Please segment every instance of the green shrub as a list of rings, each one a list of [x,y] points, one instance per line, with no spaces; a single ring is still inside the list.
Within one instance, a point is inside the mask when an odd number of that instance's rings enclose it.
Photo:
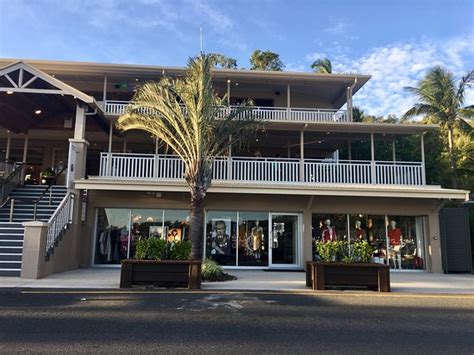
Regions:
[[[201,275],[203,281],[221,281],[234,280],[237,278],[224,272],[221,266],[217,264],[218,263],[211,259],[205,259],[202,265]]]
[[[135,258],[142,260],[188,260],[191,253],[191,247],[192,245],[190,241],[180,241],[168,242],[163,239],[152,237],[137,240],[136,247]]]
[[[356,263],[360,262],[365,263],[370,262],[373,253],[373,249],[367,241],[358,241],[350,244],[346,241],[329,241],[325,242],[318,242],[315,248],[317,253],[323,262],[333,262]]]
[[[190,257],[192,245],[193,244],[189,241],[175,241],[173,242],[169,242],[167,243],[168,249],[168,259],[173,260],[188,260]]]

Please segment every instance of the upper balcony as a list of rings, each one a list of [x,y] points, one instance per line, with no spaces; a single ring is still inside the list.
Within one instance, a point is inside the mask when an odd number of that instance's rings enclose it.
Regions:
[[[251,111],[253,114],[263,120],[271,122],[349,122],[349,118],[346,110],[309,108],[277,107],[252,106]],[[111,116],[119,116],[124,113],[129,101],[106,101],[104,106],[103,102],[99,103],[104,109],[104,114]],[[219,110],[223,117],[227,114],[234,110],[238,107],[232,105],[228,107],[224,106]]]

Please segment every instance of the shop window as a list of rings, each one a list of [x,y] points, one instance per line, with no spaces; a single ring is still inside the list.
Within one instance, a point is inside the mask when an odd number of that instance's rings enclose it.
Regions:
[[[183,240],[189,240],[189,211],[183,210],[165,210],[164,225],[164,230],[166,237],[168,241]]]
[[[206,219],[206,257],[214,260],[221,265],[236,266],[237,228],[237,212],[230,212],[208,211]]]
[[[313,244],[317,241],[344,240],[347,240],[347,215],[343,214],[312,214],[312,234]]]
[[[136,242],[141,239],[152,237],[160,238],[164,238],[163,221],[163,215],[164,211],[160,209],[134,209],[131,213],[131,225],[130,256],[131,257],[135,256]]]
[[[97,213],[97,231],[95,251],[95,264],[119,264],[120,260],[128,258],[129,236],[129,209],[99,208]]]
[[[350,215],[349,222],[350,220],[350,238],[351,242],[365,240],[371,245],[374,250],[373,261],[379,263],[387,263],[386,256],[387,256],[386,245],[385,216],[383,215],[370,215],[358,214],[356,215]]]
[[[268,237],[269,233],[268,228],[268,213],[260,212],[239,212],[238,237],[238,266],[268,266]]]
[[[387,237],[389,247],[388,252],[389,262],[392,268],[399,269],[424,269],[424,262],[425,264],[424,254],[423,225],[421,217],[405,216],[388,216]]]

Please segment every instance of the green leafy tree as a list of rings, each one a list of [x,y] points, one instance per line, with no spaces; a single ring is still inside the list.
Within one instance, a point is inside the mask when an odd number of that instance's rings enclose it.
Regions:
[[[209,55],[210,57],[214,67],[219,67],[225,69],[237,69],[237,60],[233,58],[225,56],[225,55],[217,53],[212,53]]]
[[[231,136],[233,145],[241,143],[260,126],[258,120],[254,118],[248,108],[242,107],[224,114],[221,108],[227,98],[219,98],[213,88],[210,71],[214,62],[210,55],[203,54],[189,60],[185,77],[176,79],[165,78],[158,82],[150,82],[139,87],[125,113],[118,119],[117,127],[123,131],[134,130],[143,130],[165,142],[183,162],[185,168],[184,177],[190,191],[190,239],[192,243],[191,259],[202,260],[203,253],[204,209],[205,196],[212,182],[212,168],[214,157],[223,155],[229,148]]]
[[[327,74],[331,74],[332,72],[332,64],[329,58],[319,58],[312,63],[311,66],[314,72],[318,73]]]
[[[279,54],[272,52],[268,50],[267,51],[255,50],[251,55],[250,62],[251,66],[251,70],[277,71],[282,71],[284,67],[283,62],[279,59]]]
[[[464,107],[465,93],[466,84],[473,79],[474,71],[468,72],[457,84],[453,73],[440,66],[434,66],[419,83],[417,87],[407,87],[406,90],[415,95],[419,102],[406,112],[403,117],[404,119],[416,116],[430,117],[433,122],[441,124],[441,129],[443,133],[447,133],[447,151],[451,181],[451,185],[454,189],[458,187],[458,173],[457,169],[458,149],[455,143],[455,130],[468,125],[466,119],[474,117],[474,106]]]

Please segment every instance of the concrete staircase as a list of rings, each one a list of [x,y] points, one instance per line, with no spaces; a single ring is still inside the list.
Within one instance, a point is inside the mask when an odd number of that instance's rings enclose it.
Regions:
[[[10,195],[10,199],[8,203],[0,209],[0,276],[20,276],[24,231],[22,224],[25,221],[30,221],[34,219],[34,201],[38,199],[47,187],[44,185],[27,185],[16,188]],[[44,221],[48,221],[66,194],[67,190],[65,186],[56,185],[52,187],[51,195],[49,191],[42,197],[37,206],[37,220]],[[10,223],[10,215],[12,200],[14,200],[14,206],[12,218]]]

